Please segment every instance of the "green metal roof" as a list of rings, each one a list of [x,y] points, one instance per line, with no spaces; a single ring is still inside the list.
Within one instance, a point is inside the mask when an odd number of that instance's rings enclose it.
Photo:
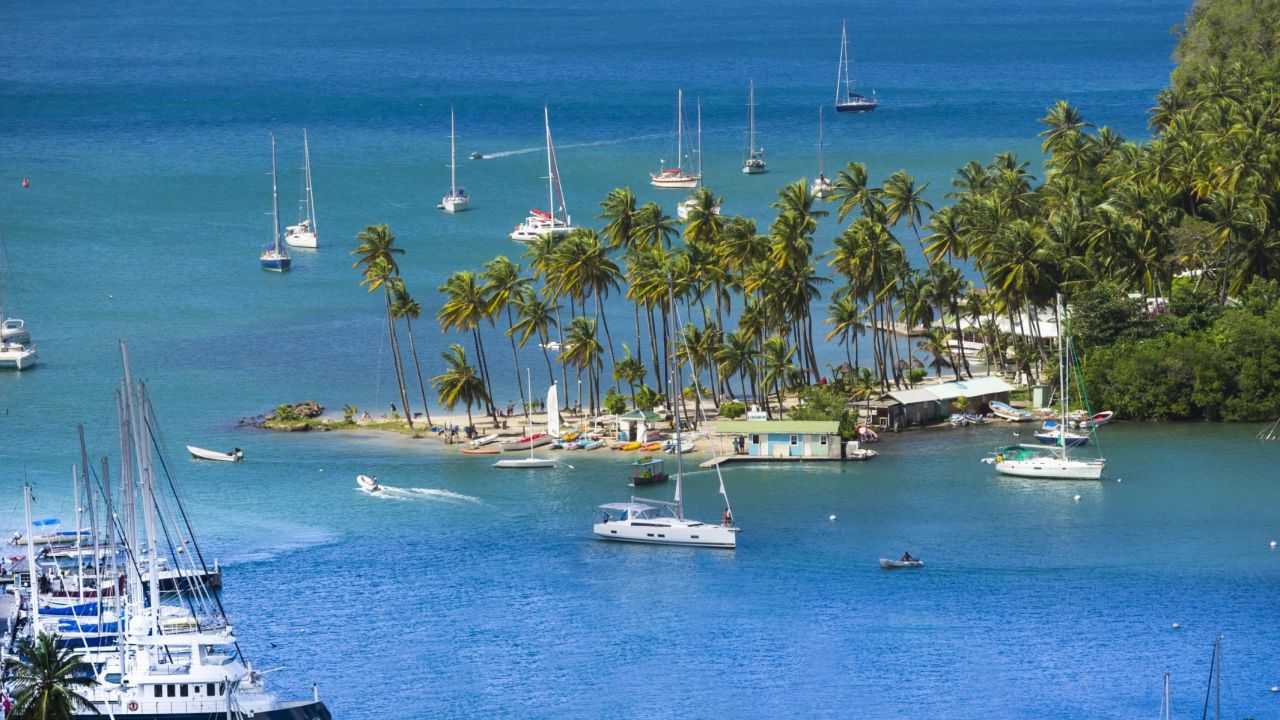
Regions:
[[[738,421],[721,420],[717,422],[715,431],[722,434],[727,433],[739,434],[760,433],[793,434],[823,434],[832,435],[838,433],[839,421],[801,421],[779,420],[760,420]]]
[[[643,411],[634,409],[616,418],[620,420],[643,420],[649,422],[660,421],[661,417],[655,413],[648,411]]]

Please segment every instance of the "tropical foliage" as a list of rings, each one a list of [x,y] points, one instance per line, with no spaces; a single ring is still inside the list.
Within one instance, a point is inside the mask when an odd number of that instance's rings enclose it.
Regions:
[[[82,657],[71,649],[61,647],[57,636],[41,631],[34,642],[29,637],[19,641],[17,657],[6,658],[6,669],[12,693],[12,710],[5,716],[19,720],[70,720],[76,714],[99,714],[96,708],[82,693],[97,682],[91,675],[77,672],[82,664]]]

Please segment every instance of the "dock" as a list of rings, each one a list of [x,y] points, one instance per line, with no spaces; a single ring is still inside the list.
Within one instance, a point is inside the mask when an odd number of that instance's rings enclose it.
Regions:
[[[742,454],[717,456],[700,463],[699,468],[713,468],[732,462],[826,462],[846,460],[848,458],[821,456],[766,456]]]

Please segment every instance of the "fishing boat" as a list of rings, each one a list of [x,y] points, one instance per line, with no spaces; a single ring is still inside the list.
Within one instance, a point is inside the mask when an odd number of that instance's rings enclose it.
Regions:
[[[744,174],[757,174],[764,173],[767,167],[764,158],[764,149],[756,146],[755,108],[754,93],[754,82],[752,79],[749,83],[749,97],[748,156],[741,169]]]
[[[450,163],[451,179],[450,190],[436,207],[450,213],[462,212],[469,208],[469,197],[465,188],[457,185],[456,170],[455,117],[453,108],[451,105],[450,116],[450,141],[451,159]]]
[[[874,111],[878,106],[878,101],[873,90],[871,99],[854,92],[850,88],[851,82],[849,68],[850,59],[848,51],[847,30],[847,24],[842,20],[842,31],[840,56],[838,64],[838,75],[836,87],[835,108],[838,113]]]
[[[733,523],[733,518],[722,476],[719,489],[726,505],[721,524],[713,525],[685,517],[683,499],[683,455],[676,454],[677,467],[674,496],[671,501],[649,500],[632,496],[629,502],[613,503],[597,506],[598,520],[593,526],[593,532],[597,537],[607,540],[625,542],[730,549],[736,548],[736,537],[739,530]],[[675,331],[675,308],[673,283],[668,283],[669,319],[673,336]],[[680,378],[683,373],[673,371],[676,363],[672,360],[674,397],[682,397],[680,390]],[[677,442],[680,438],[680,403],[674,403],[674,424]]]
[[[823,125],[824,107],[820,106],[819,111],[818,167],[818,173],[817,178],[812,182],[810,190],[812,195],[817,198],[825,198],[832,194],[834,189],[832,181],[825,176],[824,171],[824,148]]]
[[[651,179],[651,185],[658,188],[692,188],[698,185],[699,176],[693,174],[683,169],[684,150],[683,139],[683,97],[682,90],[677,91],[677,138],[675,167],[661,167],[658,173],[650,175]]]
[[[885,558],[879,558],[880,566],[884,569],[899,569],[920,568],[924,567],[924,562],[918,558],[914,558],[909,560],[896,560]]]
[[[845,446],[843,458],[847,460],[860,461],[870,460],[878,455],[878,451],[862,447],[862,441],[858,440],[852,440],[845,443]]]
[[[378,483],[375,477],[368,476],[363,474],[356,477],[357,484],[360,489],[371,493],[381,491],[382,487]]]
[[[668,481],[669,477],[665,469],[665,463],[661,458],[642,457],[631,464],[632,470],[629,482],[630,486],[639,486],[660,484]]]
[[[554,459],[539,458],[534,456],[533,451],[535,446],[533,436],[525,436],[531,438],[527,444],[529,451],[529,458],[509,459],[499,460],[492,465],[496,468],[518,469],[547,468],[554,467],[558,462]],[[558,394],[556,385],[554,381],[548,390],[546,405],[548,412],[548,432],[540,436],[547,441],[540,444],[548,444],[555,440],[555,433],[559,431],[558,410]],[[528,386],[532,388],[531,379],[531,371],[527,370],[529,377]],[[502,449],[506,451],[505,444]]]
[[[284,237],[285,243],[291,247],[308,248],[316,248],[318,244],[318,234],[315,213],[315,205],[312,181],[308,137],[304,128],[303,194],[300,199],[299,210],[301,217],[298,224],[286,227]]]
[[[232,452],[227,453],[210,450],[194,446],[186,446],[186,448],[193,458],[206,460],[228,462],[238,462],[242,460],[244,456],[243,451],[239,448],[235,448]]]
[[[279,218],[278,191],[276,171],[276,156],[274,134],[271,138],[272,156],[272,166],[273,224],[272,241],[260,252],[260,264],[262,269],[275,272],[284,272],[291,269],[291,259],[286,250],[282,245]]]
[[[1034,414],[1029,411],[1013,407],[1005,403],[998,401],[989,401],[988,405],[993,415],[1010,422],[1027,422],[1035,419]]]
[[[523,223],[516,226],[509,236],[515,242],[532,243],[547,235],[559,239],[574,229],[565,206],[563,191],[558,171],[549,123],[549,109],[544,106],[544,121],[548,176],[549,210],[545,211],[533,209]]]
[[[1061,325],[1062,309],[1059,297],[1057,304],[1058,353],[1061,408],[1060,420],[1052,428],[1044,429],[1034,435],[1041,441],[1055,444],[1041,447],[1022,445],[1015,445],[999,449],[983,461],[993,465],[998,473],[1020,477],[1079,480],[1099,480],[1106,465],[1104,458],[1082,459],[1072,458],[1067,448],[1085,444],[1089,438],[1066,431],[1069,405],[1069,386],[1068,376],[1071,366],[1068,350],[1068,340]]]

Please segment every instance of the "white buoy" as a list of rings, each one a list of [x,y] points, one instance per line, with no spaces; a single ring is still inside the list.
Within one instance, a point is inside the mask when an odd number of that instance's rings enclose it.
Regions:
[[[837,520],[837,515],[833,514],[832,513],[829,517],[829,521],[833,522]]]
[[[1280,692],[1280,686],[1272,686],[1270,689],[1272,693],[1276,693]]]
[[[1075,502],[1079,502],[1081,500],[1081,496],[1077,494],[1077,495],[1074,496],[1074,500]]]
[[[1174,622],[1171,627],[1174,629],[1180,629],[1181,626],[1180,623]]]
[[[1123,481],[1123,479],[1121,478],[1117,478],[1116,482],[1118,483],[1122,483]]]
[[[1277,546],[1277,541],[1273,540],[1270,543],[1270,548],[1275,549]]]

